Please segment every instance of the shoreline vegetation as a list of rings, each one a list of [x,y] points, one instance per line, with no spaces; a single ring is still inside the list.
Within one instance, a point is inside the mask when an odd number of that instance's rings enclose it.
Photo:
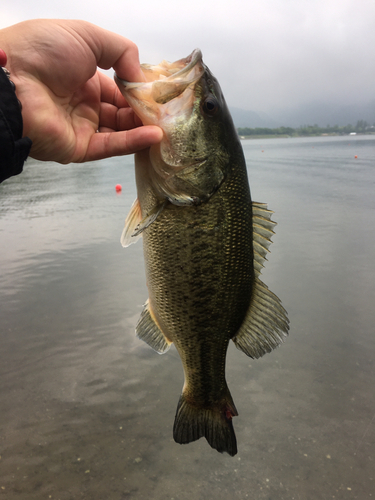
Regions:
[[[278,138],[301,137],[328,136],[332,136],[366,134],[375,134],[375,122],[372,126],[363,120],[359,120],[355,126],[349,124],[345,126],[338,126],[338,125],[323,127],[316,125],[304,125],[298,128],[286,127],[273,128],[275,129],[260,127],[255,128],[243,127],[236,128],[241,139],[262,138]]]

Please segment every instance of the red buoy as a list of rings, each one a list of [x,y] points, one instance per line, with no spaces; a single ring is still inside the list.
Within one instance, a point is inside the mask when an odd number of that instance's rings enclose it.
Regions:
[[[119,184],[118,184],[115,186],[116,192],[121,192],[122,190],[122,186]]]

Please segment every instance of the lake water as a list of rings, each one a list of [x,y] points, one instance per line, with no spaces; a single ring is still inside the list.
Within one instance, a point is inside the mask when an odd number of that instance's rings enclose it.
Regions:
[[[100,500],[151,499],[156,500],[200,500],[215,499],[290,500],[367,499],[375,496],[375,136],[243,140],[253,200],[268,203],[278,224],[263,280],[281,298],[291,321],[290,336],[280,348],[258,360],[249,359],[232,345],[228,352],[227,380],[240,415],[233,420],[240,452],[233,458],[211,449],[205,439],[181,447],[171,438],[174,416],[183,381],[182,366],[174,348],[161,357],[134,336],[134,328],[147,296],[141,242],[123,250],[119,241],[124,219],[135,196],[133,157],[116,158],[91,164],[65,166],[28,161],[23,174],[0,185],[0,384],[0,497],[8,500],[75,499]],[[116,195],[115,184],[122,183],[123,192]]]

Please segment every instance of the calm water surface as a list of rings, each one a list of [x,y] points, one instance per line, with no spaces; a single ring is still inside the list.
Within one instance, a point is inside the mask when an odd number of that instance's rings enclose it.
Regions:
[[[117,158],[90,164],[62,166],[29,161],[23,174],[0,185],[0,389],[0,497],[9,500],[71,499],[104,500],[144,499],[177,500],[225,499],[278,500],[366,499],[375,497],[375,264],[375,136],[356,137],[260,140],[244,141],[253,200],[268,203],[278,224],[263,278],[266,284],[281,298],[291,320],[290,336],[279,349],[259,360],[252,360],[231,346],[228,355],[227,380],[240,415],[234,421],[240,453],[234,458],[216,453],[203,439],[184,447],[173,442],[172,431],[174,416],[183,381],[182,367],[175,349],[160,357],[134,336],[134,328],[147,295],[141,243],[123,250],[119,242],[125,216],[135,196],[133,157]],[[117,182],[124,186],[121,195],[114,192]]]

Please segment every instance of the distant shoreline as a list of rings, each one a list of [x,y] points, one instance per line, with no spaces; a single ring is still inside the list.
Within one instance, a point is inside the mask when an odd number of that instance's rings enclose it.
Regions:
[[[240,137],[245,139],[250,138],[269,138],[308,137],[335,136],[349,136],[375,134],[375,122],[372,126],[364,120],[359,120],[355,126],[349,124],[345,126],[338,126],[338,125],[322,127],[316,124],[312,125],[303,125],[297,128],[283,126],[276,128],[257,127],[253,128],[247,127],[237,127],[237,132]]]
[[[287,139],[288,138],[292,138],[315,137],[343,137],[345,136],[349,138],[354,137],[366,135],[375,135],[375,132],[368,132],[364,133],[356,133],[355,135],[339,133],[334,133],[326,134],[328,133],[320,134],[294,134],[290,135],[284,134],[272,134],[254,135],[256,134],[248,135],[239,135],[240,139],[244,140],[259,139],[266,139],[283,138]]]

